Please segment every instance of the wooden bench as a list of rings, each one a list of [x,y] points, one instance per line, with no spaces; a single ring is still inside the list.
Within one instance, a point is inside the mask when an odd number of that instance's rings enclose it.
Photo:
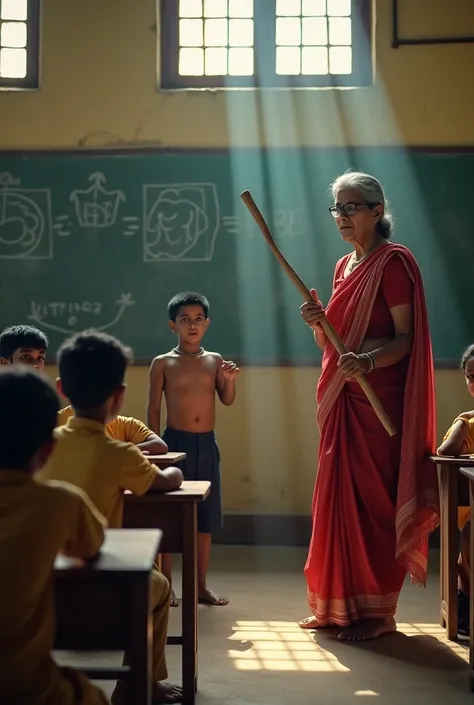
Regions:
[[[91,679],[108,680],[125,679],[128,700],[135,705],[149,705],[151,701],[152,669],[152,612],[150,590],[150,577],[162,536],[160,530],[107,530],[105,542],[100,555],[96,561],[88,564],[59,555],[55,564],[55,595],[56,625],[55,650],[80,651],[127,651],[130,655],[130,665],[118,667],[89,667],[80,669]]]

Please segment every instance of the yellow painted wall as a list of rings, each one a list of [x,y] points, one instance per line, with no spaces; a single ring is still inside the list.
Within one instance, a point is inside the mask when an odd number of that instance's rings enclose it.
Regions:
[[[333,146],[348,144],[473,145],[472,93],[468,88],[467,79],[474,63],[474,45],[456,45],[391,48],[391,0],[377,0],[376,32],[377,85],[370,89],[338,91],[203,92],[164,94],[156,90],[156,22],[154,0],[49,0],[43,4],[42,89],[36,93],[0,93],[0,149],[154,145],[204,147],[238,146],[259,144]],[[219,408],[217,428],[223,457],[224,497],[226,510],[247,513],[305,513],[309,512],[316,464],[317,441],[314,396],[318,370],[305,368],[248,368],[240,374],[237,403],[231,409]],[[474,3],[470,0],[401,0],[400,29],[402,36],[474,33]],[[459,411],[470,407],[460,372],[440,370],[437,374],[438,419],[441,432]],[[126,412],[144,418],[147,370],[136,366],[129,371]]]

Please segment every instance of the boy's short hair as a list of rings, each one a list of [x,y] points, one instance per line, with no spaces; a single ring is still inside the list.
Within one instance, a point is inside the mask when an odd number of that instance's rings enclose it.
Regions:
[[[59,410],[59,400],[50,383],[35,371],[22,365],[3,367],[0,371],[0,469],[27,470],[30,462],[37,451],[53,438],[53,432],[57,422],[57,414]]]
[[[69,400],[71,404],[76,410],[87,411],[101,407],[113,393],[119,389],[123,383],[127,367],[132,358],[131,350],[127,348],[116,338],[101,332],[91,329],[75,335],[65,341],[57,353],[57,358],[63,393]]]
[[[42,331],[35,327],[27,325],[16,325],[4,329],[0,334],[0,357],[11,359],[16,351],[21,348],[28,349],[47,350],[48,346],[48,338]]]
[[[181,292],[175,295],[168,303],[168,310],[169,320],[175,322],[182,307],[190,305],[199,305],[203,308],[206,319],[208,318],[209,310],[209,302],[206,297],[196,292],[188,291],[190,292]]]
[[[461,359],[461,363],[460,365],[462,370],[465,371],[468,362],[473,358],[474,358],[474,344],[471,344],[464,350]]]

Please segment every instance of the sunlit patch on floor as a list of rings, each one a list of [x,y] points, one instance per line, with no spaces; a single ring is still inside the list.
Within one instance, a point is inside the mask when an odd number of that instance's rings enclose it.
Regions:
[[[296,622],[262,621],[237,621],[233,627],[234,632],[230,640],[236,642],[236,649],[228,649],[228,654],[238,670],[261,671],[261,670],[319,672],[333,673],[338,672],[348,672],[350,669],[339,661],[337,656],[323,648],[314,638],[314,633],[301,629]],[[433,637],[465,661],[469,660],[468,648],[461,643],[452,642],[446,639],[445,630],[435,623],[398,623],[398,630],[409,637],[420,636],[428,636]],[[357,691],[356,695],[379,696],[374,691]]]
[[[230,640],[240,642],[241,646],[249,645],[247,649],[229,649],[228,654],[234,660],[236,669],[258,671],[263,670],[286,671],[322,672],[346,672],[350,670],[345,665],[341,664],[335,655],[327,651],[314,641],[313,635],[309,632],[301,629],[296,622],[256,621],[237,621],[234,627],[234,633]]]

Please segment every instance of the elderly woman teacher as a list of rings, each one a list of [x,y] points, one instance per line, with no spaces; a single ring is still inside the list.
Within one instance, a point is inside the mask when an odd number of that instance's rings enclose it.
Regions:
[[[355,641],[373,639],[396,629],[394,617],[405,574],[410,573],[414,582],[426,583],[428,536],[439,522],[437,473],[426,457],[435,450],[435,404],[433,364],[423,284],[417,263],[407,247],[390,242],[392,223],[382,185],[372,176],[359,172],[346,172],[331,185],[335,204],[330,209],[342,237],[354,250],[336,263],[331,299],[325,310],[312,290],[314,300],[301,306],[302,317],[313,331],[316,344],[323,349],[322,371],[317,388],[317,419],[320,432],[319,464],[313,500],[313,531],[305,570],[309,605],[314,615],[299,622],[302,628],[315,629],[336,625],[342,627],[338,638]],[[391,438],[381,424],[358,383],[355,376],[365,374],[399,433]],[[340,357],[325,335],[321,323],[325,315],[350,351]]]

